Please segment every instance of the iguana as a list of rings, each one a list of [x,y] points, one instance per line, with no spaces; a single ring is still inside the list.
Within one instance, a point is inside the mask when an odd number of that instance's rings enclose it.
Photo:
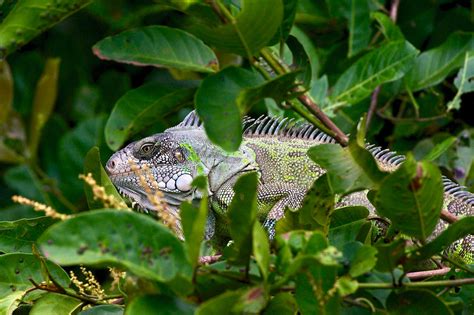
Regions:
[[[257,196],[259,218],[273,237],[275,222],[283,217],[286,209],[296,210],[300,208],[307,191],[315,180],[326,172],[307,156],[307,150],[313,146],[325,143],[337,143],[332,137],[308,124],[295,123],[292,119],[263,116],[258,119],[245,118],[243,122],[244,134],[240,148],[235,152],[229,153],[210,142],[198,117],[193,110],[179,125],[132,143],[114,154],[106,164],[106,169],[112,181],[120,193],[131,201],[133,208],[150,213],[155,210],[147,195],[151,191],[158,189],[163,192],[164,198],[174,215],[178,217],[179,204],[185,200],[196,200],[202,197],[199,191],[192,186],[193,179],[200,175],[207,176],[210,207],[206,237],[210,239],[217,230],[226,233],[225,213],[234,195],[233,186],[240,175],[249,172],[258,172],[259,182]],[[474,195],[448,179],[444,177],[444,208],[456,216],[474,215]],[[394,170],[404,161],[405,157],[369,144],[366,148],[371,152],[380,168],[384,170]],[[366,197],[366,192],[355,192],[341,199],[336,206],[359,205],[365,206],[373,213],[375,209]],[[467,261],[472,262],[474,249],[474,235],[469,235],[461,241],[461,254]],[[440,219],[439,227],[443,225]]]

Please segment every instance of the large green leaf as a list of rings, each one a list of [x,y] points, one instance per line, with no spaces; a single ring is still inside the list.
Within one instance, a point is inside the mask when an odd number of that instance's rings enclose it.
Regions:
[[[450,224],[446,230],[433,240],[420,248],[416,249],[411,257],[412,260],[417,261],[427,259],[440,252],[448,248],[453,242],[466,236],[473,233],[474,229],[474,217],[465,217],[456,222]],[[472,252],[468,253],[469,249],[467,249],[467,254],[472,256]],[[471,251],[474,249],[471,244]],[[474,257],[471,257],[471,260],[474,260]],[[466,239],[466,244],[468,241]]]
[[[299,72],[290,72],[274,78],[256,87],[246,88],[239,93],[237,100],[237,104],[241,112],[245,113],[249,111],[252,105],[266,98],[273,98],[277,104],[287,100],[294,98],[296,93],[292,90],[298,85],[294,82]]]
[[[151,83],[129,91],[117,101],[107,121],[105,128],[105,138],[108,145],[112,150],[116,150],[120,148],[129,137],[145,129],[158,121],[163,122],[163,118],[168,114],[177,110],[182,106],[191,101],[195,91],[194,89],[172,89],[156,83]]]
[[[82,193],[83,183],[77,176],[84,171],[84,159],[88,151],[94,146],[101,144],[103,141],[103,128],[105,121],[105,117],[101,115],[97,117],[92,118],[81,121],[75,128],[70,130],[62,136],[59,145],[59,167],[61,174],[60,188],[65,195],[74,200],[84,195]]]
[[[254,73],[241,68],[229,67],[218,73],[210,76],[204,79],[196,94],[195,100],[196,110],[200,118],[203,122],[205,130],[210,140],[224,149],[228,151],[234,151],[238,149],[242,139],[242,128],[241,115],[246,114],[240,112],[237,101],[240,92],[246,88],[253,88],[262,82],[261,77]]]
[[[355,191],[365,189],[372,189],[378,187],[385,174],[378,167],[372,155],[365,149],[359,146],[355,141],[351,141],[348,148],[344,148],[337,144],[323,144],[312,147],[307,151],[310,158],[327,171],[329,184],[334,193],[345,194]]]
[[[367,97],[372,93],[375,88],[381,84],[399,79],[409,70],[418,52],[411,44],[405,41],[399,41],[397,42],[390,42],[370,52],[358,60],[341,75],[335,84],[332,96],[334,101],[339,102],[346,102],[350,104],[355,104]]]
[[[459,71],[454,81],[455,86],[458,90],[454,98],[447,105],[448,110],[456,109],[460,109],[461,105],[461,98],[462,94],[472,92],[474,91],[474,51],[470,51],[473,56],[471,56],[467,53],[466,53],[463,67]]]
[[[241,0],[241,10],[237,17],[233,18],[235,21],[227,21],[227,24],[215,27],[199,24],[192,26],[191,31],[210,45],[227,52],[236,53],[248,57],[255,54],[262,48],[267,45],[276,33],[282,22],[283,18],[283,4],[281,0],[261,0],[257,1],[251,0]]]
[[[393,173],[387,176],[382,182],[380,186],[380,190],[375,194],[373,202],[378,212],[383,216],[389,218],[394,226],[407,235],[415,237],[424,240],[432,233],[438,221],[443,202],[443,188],[440,171],[436,166],[429,162],[416,162],[412,155],[408,155],[406,161]]]
[[[65,315],[70,314],[74,314],[74,311],[78,309],[82,302],[78,299],[65,295],[54,293],[48,293],[36,301],[33,306],[29,314],[32,315],[55,314],[63,314]]]
[[[12,107],[13,97],[13,81],[9,65],[5,60],[0,60],[0,95],[3,95],[0,99],[0,108],[3,108],[0,112],[0,124],[4,123],[8,117]]]
[[[208,197],[203,197],[199,207],[195,207],[190,202],[182,202],[180,209],[181,224],[182,224],[185,241],[185,245],[190,262],[195,267],[198,263],[201,243],[204,238],[206,222],[207,222],[208,204]]]
[[[369,271],[376,265],[377,259],[376,257],[377,251],[374,247],[368,245],[364,245],[359,242],[348,242],[344,247],[344,257],[349,260],[350,265],[349,274],[353,278],[360,276]]]
[[[192,71],[205,72],[215,72],[218,67],[218,61],[213,51],[200,40],[194,36],[182,30],[161,26],[147,26],[142,28],[126,31],[117,35],[105,38],[96,44],[93,48],[94,53],[101,59],[110,60],[141,66],[149,65],[159,67],[166,67]]]
[[[299,218],[299,223],[305,228],[310,230],[321,229],[326,235],[329,228],[330,218],[335,206],[335,195],[330,188],[327,174],[324,174],[316,180],[306,194],[301,207],[298,212]]]
[[[56,224],[47,230],[40,238],[38,242],[43,253],[50,259],[63,265],[85,264],[104,265],[114,265],[124,268],[141,277],[162,282],[167,282],[179,278],[189,279],[191,275],[191,267],[187,260],[182,243],[164,226],[151,218],[143,215],[127,211],[113,210],[98,210],[91,212],[83,213],[71,219]]]
[[[30,123],[29,138],[29,146],[30,154],[35,157],[41,134],[41,131],[52,112],[56,101],[58,84],[59,70],[60,60],[57,58],[52,58],[47,60],[44,70],[37,84],[34,96],[32,118]]]
[[[454,33],[441,45],[435,48],[422,53],[416,58],[413,67],[406,75],[404,80],[410,90],[415,91],[437,84],[444,80],[451,72],[462,65],[466,52],[474,50],[474,33]]]
[[[352,57],[353,56],[364,49],[368,46],[371,35],[370,22],[370,15],[369,2],[366,0],[350,0],[348,4],[350,4],[350,7],[348,11],[349,36],[348,45],[349,46],[348,57]]]
[[[450,308],[433,292],[426,290],[406,290],[401,292],[392,291],[387,300],[387,310],[394,315],[417,314],[448,315],[453,313]]]
[[[270,246],[268,238],[266,232],[260,224],[259,222],[255,222],[253,227],[252,236],[252,242],[253,254],[258,265],[262,276],[265,281],[268,277],[269,273],[270,255]]]
[[[91,2],[91,0],[57,0],[53,3],[41,0],[19,0],[0,25],[0,60],[8,54],[22,46],[39,34]]]
[[[0,314],[11,314],[18,303],[17,299],[24,295],[28,289],[33,287],[30,278],[38,284],[49,279],[46,279],[42,264],[38,258],[32,254],[16,253],[0,255]],[[45,265],[49,272],[56,282],[60,284],[63,288],[67,288],[70,282],[69,278],[63,269],[49,261],[45,261]]]
[[[252,252],[252,244],[253,228],[257,215],[257,173],[253,172],[241,176],[237,181],[234,187],[235,194],[229,207],[228,212],[228,216],[230,220],[230,233],[234,242],[232,245],[228,261],[237,264],[246,264]]]
[[[19,252],[28,253],[32,253],[32,246],[43,232],[56,221],[49,217],[38,217],[40,218],[28,219],[23,219],[15,221],[6,221],[0,222],[0,252],[7,253]]]

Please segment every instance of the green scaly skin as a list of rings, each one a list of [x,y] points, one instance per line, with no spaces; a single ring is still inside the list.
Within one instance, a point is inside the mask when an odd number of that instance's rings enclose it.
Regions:
[[[259,183],[257,195],[259,219],[269,231],[270,237],[274,236],[275,223],[283,217],[286,209],[296,211],[301,207],[305,194],[317,178],[326,171],[314,163],[306,154],[310,147],[324,143],[336,143],[333,139],[308,125],[296,126],[287,120],[263,118],[256,120],[247,119],[242,143],[238,151],[231,153],[226,152],[209,141],[196,115],[192,112],[178,125],[165,131],[130,144],[113,155],[107,163],[106,170],[120,193],[130,200],[134,208],[146,212],[152,212],[156,210],[152,203],[148,200],[147,191],[161,190],[173,214],[179,219],[179,204],[185,200],[196,200],[202,197],[201,193],[190,185],[193,179],[199,176],[207,176],[210,208],[206,236],[209,239],[216,235],[222,245],[229,237],[226,211],[234,195],[233,186],[241,174],[255,171],[259,176]],[[474,215],[474,195],[462,190],[460,186],[445,179],[445,190],[444,209],[458,216]],[[368,146],[382,171],[394,171],[405,157],[373,147]],[[470,235],[452,246],[456,255],[461,256],[466,263],[473,263],[474,237]],[[337,203],[337,207],[356,205],[366,206],[372,214],[376,211],[366,196],[366,192],[357,192],[344,197]],[[436,234],[445,229],[445,222],[439,221]],[[148,187],[143,187],[144,181]]]

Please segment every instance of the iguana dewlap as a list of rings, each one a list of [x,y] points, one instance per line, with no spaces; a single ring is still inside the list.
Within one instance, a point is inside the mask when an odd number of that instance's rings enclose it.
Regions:
[[[226,210],[234,195],[233,186],[240,175],[249,172],[257,172],[259,176],[259,183],[257,196],[259,217],[273,237],[275,222],[284,216],[285,209],[297,210],[301,207],[305,194],[315,180],[325,172],[307,156],[307,150],[313,146],[325,143],[336,143],[334,139],[308,124],[295,124],[292,120],[263,117],[256,119],[244,119],[244,138],[238,151],[230,153],[211,143],[207,137],[201,123],[195,113],[191,112],[181,123],[160,133],[132,143],[114,154],[106,164],[106,170],[119,192],[131,201],[133,207],[146,212],[151,212],[155,210],[147,195],[151,191],[158,189],[164,193],[164,197],[173,212],[177,217],[180,203],[185,200],[200,199],[202,195],[192,185],[193,179],[201,175],[207,176],[211,210],[208,222],[207,237],[210,238],[215,232],[226,233],[227,227]],[[444,179],[445,191],[444,208],[457,216],[474,215],[474,195],[447,179]],[[368,146],[369,151],[373,154],[381,169],[394,170],[403,162],[404,157],[378,147]],[[338,202],[338,206],[359,205],[366,206],[371,212],[375,211],[363,191],[348,195]],[[461,255],[469,261],[474,257],[474,237],[470,235],[461,241]],[[444,224],[440,220],[439,227]]]

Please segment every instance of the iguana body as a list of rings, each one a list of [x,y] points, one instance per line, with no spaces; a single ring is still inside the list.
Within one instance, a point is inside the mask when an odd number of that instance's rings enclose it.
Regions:
[[[315,180],[326,171],[307,157],[307,150],[313,146],[325,143],[336,143],[331,137],[307,124],[294,124],[291,120],[263,117],[257,120],[249,119],[244,120],[244,134],[242,143],[238,151],[231,153],[226,152],[209,141],[197,116],[192,112],[178,125],[163,132],[130,144],[112,156],[105,167],[119,192],[131,200],[132,204],[147,212],[155,209],[146,196],[148,192],[158,189],[164,192],[165,199],[175,212],[183,200],[200,199],[200,193],[191,186],[192,179],[202,174],[207,177],[211,208],[207,237],[211,237],[217,229],[220,234],[226,233],[226,218],[225,213],[234,195],[233,187],[238,177],[247,172],[257,172],[259,176],[259,183],[257,195],[259,218],[272,234],[275,222],[284,216],[285,209],[298,210],[307,191]],[[444,207],[453,214],[461,216],[474,214],[474,195],[463,190],[461,186],[445,179],[445,196]],[[374,156],[381,169],[389,171],[395,170],[405,157],[377,147],[369,146],[369,150]],[[375,212],[363,191],[348,195],[338,202],[338,206],[363,205]],[[462,241],[463,256],[467,256],[472,259],[474,247],[472,234]]]

